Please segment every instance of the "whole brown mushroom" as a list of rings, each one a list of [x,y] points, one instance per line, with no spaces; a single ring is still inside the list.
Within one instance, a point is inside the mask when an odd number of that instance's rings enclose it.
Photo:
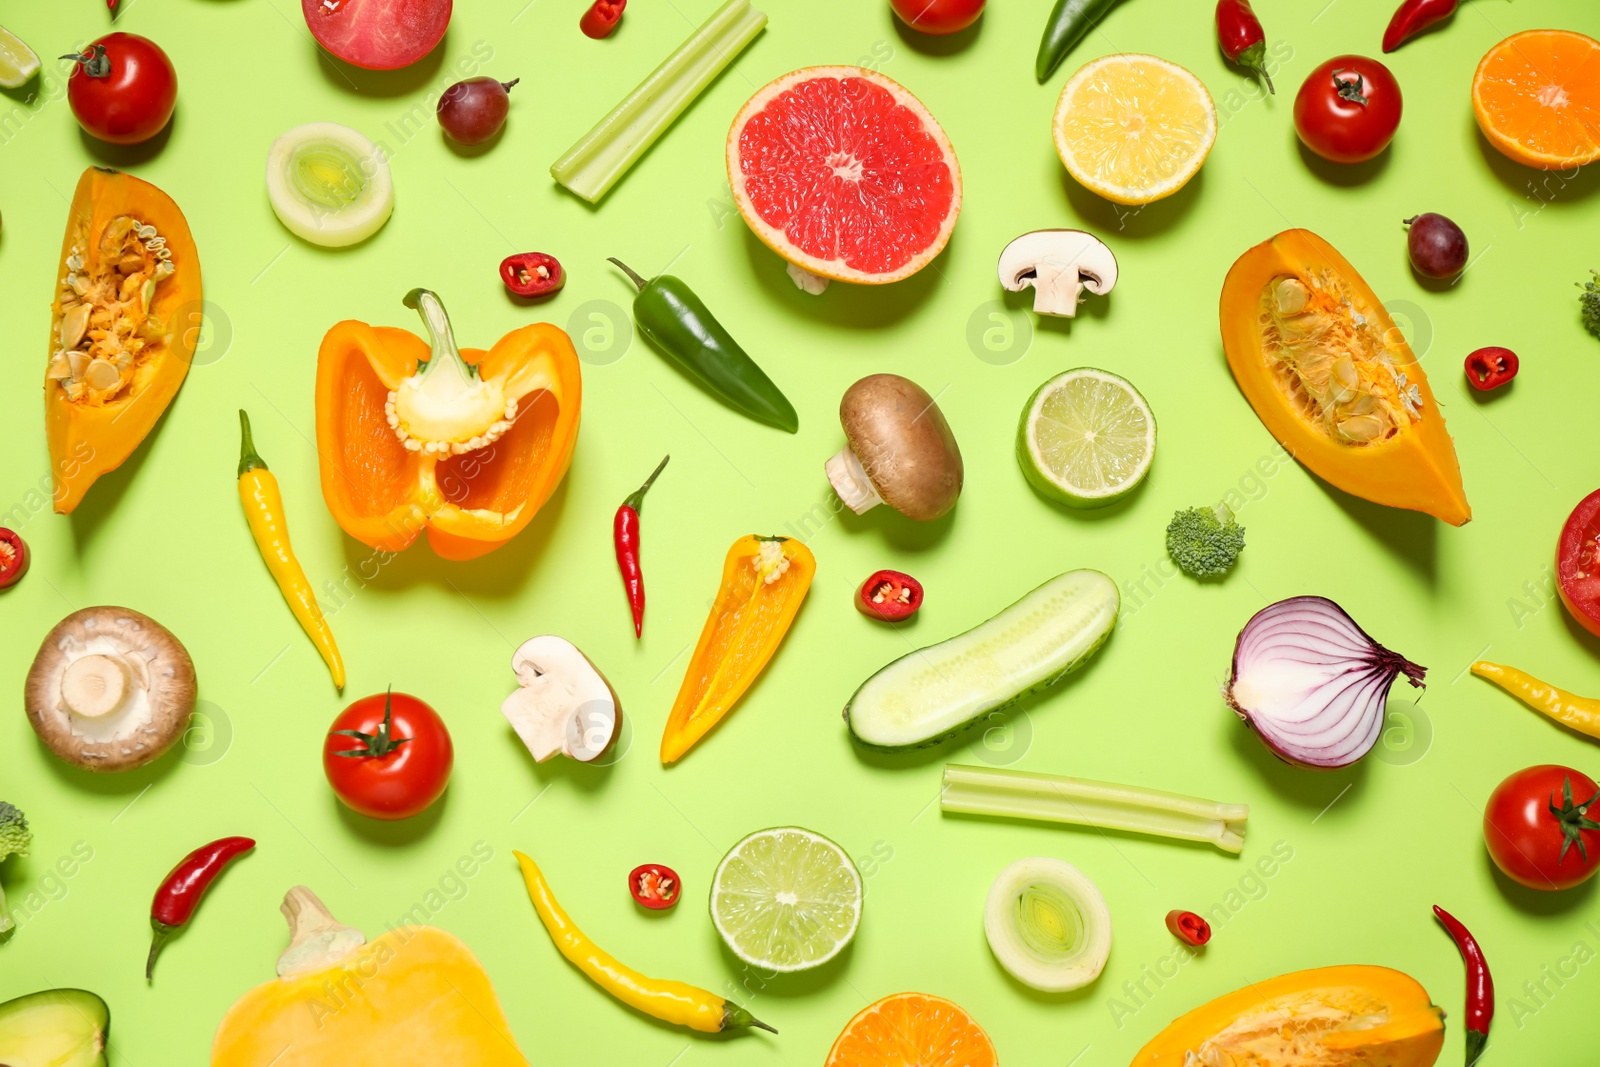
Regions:
[[[963,484],[963,462],[952,431],[933,398],[916,383],[894,374],[877,374],[859,380],[847,390],[840,404],[840,419],[848,445],[825,463],[826,475],[843,502],[859,515],[884,502],[915,521],[930,521],[945,515],[955,504]]]
[[[66,617],[49,632],[34,660],[25,683],[25,706],[31,725],[47,747],[62,760],[98,774],[134,769],[158,758],[176,743],[186,730],[196,701],[196,674],[187,650],[170,631],[144,614],[123,607],[101,606],[83,609]]]

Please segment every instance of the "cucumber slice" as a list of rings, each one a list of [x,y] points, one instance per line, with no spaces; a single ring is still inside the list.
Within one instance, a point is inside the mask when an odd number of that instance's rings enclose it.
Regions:
[[[989,711],[1006,706],[1070,673],[1096,652],[1115,626],[1120,600],[1115,582],[1098,571],[1080,568],[1050,580],[986,622],[958,636],[900,658],[867,679],[847,704],[843,714],[855,739],[870,747],[894,750],[931,745],[972,724]]]

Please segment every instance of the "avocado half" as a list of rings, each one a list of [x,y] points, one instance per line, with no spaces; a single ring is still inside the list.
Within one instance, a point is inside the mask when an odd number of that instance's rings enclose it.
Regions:
[[[105,1042],[110,1013],[107,1004],[93,992],[67,988],[42,991],[16,998],[0,1005],[0,1063],[12,1067],[105,1067]]]

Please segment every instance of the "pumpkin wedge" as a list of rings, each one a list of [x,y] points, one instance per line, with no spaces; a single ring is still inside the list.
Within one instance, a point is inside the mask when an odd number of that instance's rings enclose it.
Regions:
[[[82,174],[71,204],[59,261],[45,382],[46,426],[56,513],[71,513],[98,477],[120,466],[153,428],[182,385],[193,358],[202,314],[202,283],[197,252],[185,218],[171,198],[152,184],[114,170],[92,167]]]
[[[516,1044],[487,973],[465,945],[447,932],[427,926],[399,926],[368,943],[360,931],[338,923],[310,889],[300,885],[288,891],[281,908],[291,927],[291,943],[277,963],[278,977],[245,993],[225,1015],[214,1038],[211,1067],[332,1067],[336,1065],[382,1065],[386,1067],[529,1067]]]
[[[1402,972],[1381,966],[1349,965],[1304,970],[1257,982],[1209,1002],[1175,1020],[1136,1055],[1131,1067],[1206,1067],[1247,1063],[1257,1067],[1432,1067],[1441,1051],[1444,1033],[1443,1014],[1419,983]]]
[[[1241,391],[1274,437],[1311,472],[1345,492],[1384,505],[1424,512],[1458,527],[1471,518],[1454,447],[1422,368],[1382,304],[1351,265],[1330,244],[1308,230],[1288,230],[1244,253],[1228,272],[1221,295],[1221,333],[1227,360]]]

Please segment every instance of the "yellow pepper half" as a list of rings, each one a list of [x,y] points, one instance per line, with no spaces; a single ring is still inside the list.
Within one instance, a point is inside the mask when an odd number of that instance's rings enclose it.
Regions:
[[[281,494],[275,477],[254,449],[248,415],[241,409],[241,455],[238,471],[238,490],[249,528],[261,554],[296,619],[313,642],[328,668],[336,688],[342,690],[345,682],[344,665],[330,628],[316,600],[314,590],[293,552],[289,537]]]
[[[1518,669],[1486,661],[1478,661],[1471,666],[1472,673],[1492,682],[1528,705],[1559,723],[1592,738],[1600,739],[1600,700],[1582,697],[1546,683]]]
[[[755,1019],[747,1010],[708,991],[682,982],[651,979],[623,965],[595,944],[573,922],[557,901],[537,865],[524,853],[514,850],[535,910],[563,956],[608,993],[625,1004],[658,1019],[704,1032],[717,1032],[749,1025],[777,1033],[772,1027]]]

